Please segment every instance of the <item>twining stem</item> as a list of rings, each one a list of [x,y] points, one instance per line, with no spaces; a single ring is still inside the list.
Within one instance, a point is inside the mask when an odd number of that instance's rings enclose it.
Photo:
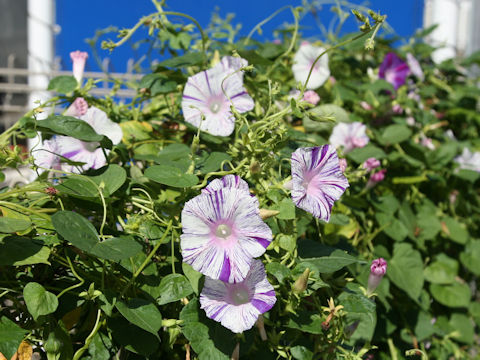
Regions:
[[[96,321],[94,327],[88,337],[86,338],[84,346],[81,347],[75,354],[73,358],[73,360],[77,360],[81,358],[82,354],[87,350],[91,342],[98,331],[100,327],[101,311],[102,310],[98,308]]]
[[[83,285],[85,281],[84,280],[84,279],[79,276],[76,272],[70,259],[67,255],[65,249],[65,253],[66,259],[72,272],[76,278],[80,280],[80,282],[69,287],[65,289],[60,293],[57,296],[57,298],[59,298],[64,294],[67,292]]]
[[[155,246],[141,265],[135,272],[132,277],[122,291],[120,298],[124,295],[131,285],[141,273],[144,269],[150,262],[152,258],[163,243],[163,242],[170,231],[174,220],[170,220],[167,226],[167,228],[163,234],[161,239],[159,240]]]

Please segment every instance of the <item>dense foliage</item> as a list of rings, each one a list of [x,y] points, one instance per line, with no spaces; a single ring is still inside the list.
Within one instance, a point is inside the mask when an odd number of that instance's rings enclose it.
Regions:
[[[0,166],[5,170],[29,165],[36,173],[27,185],[0,189],[0,267],[1,275],[0,352],[10,359],[21,345],[49,359],[229,359],[329,359],[476,358],[479,346],[476,334],[480,321],[478,282],[480,250],[479,158],[474,149],[480,149],[478,103],[480,92],[471,66],[480,62],[478,53],[466,59],[434,64],[429,57],[434,49],[422,42],[429,29],[394,49],[390,40],[376,36],[385,19],[376,13],[355,13],[360,31],[338,39],[332,32],[325,38],[308,40],[327,49],[329,74],[315,91],[307,93],[303,82],[296,82],[292,69],[295,54],[303,45],[298,21],[310,8],[289,8],[295,21],[276,31],[277,41],[262,42],[240,37],[231,19],[215,18],[205,31],[190,16],[166,11],[154,1],[158,11],[141,19],[135,28],[119,31],[119,42],[105,41],[104,48],[115,49],[139,29],[149,29],[145,43],[168,58],[154,66],[140,81],[117,83],[110,97],[98,98],[89,94],[99,81],[78,82],[72,75],[52,79],[50,89],[58,94],[23,117],[15,126],[0,136]],[[200,304],[205,277],[182,260],[181,236],[186,232],[185,211],[212,180],[231,174],[240,176],[247,184],[274,239],[260,257],[277,300],[252,329],[236,334],[206,316]],[[340,123],[366,125],[365,141],[337,145],[339,157],[346,159],[347,190],[334,205],[329,219],[295,207],[290,188],[292,153],[301,148],[334,144],[333,128]],[[216,66],[225,55],[249,61],[230,76],[243,75],[243,86],[254,102],[246,112],[228,107],[235,119],[233,134],[215,136],[185,121],[182,97],[189,77]],[[50,170],[39,165],[38,148],[51,155],[49,141],[75,139],[82,144],[91,143],[109,163],[100,168],[64,154]],[[115,142],[111,133],[98,134],[92,122],[63,113],[78,98],[101,110],[122,129],[123,140]],[[372,259],[382,257],[389,266],[375,293],[366,290]],[[25,156],[20,146],[9,147],[10,142],[39,135],[45,140]],[[127,102],[119,102],[115,92],[124,87],[136,90],[137,95]],[[334,8],[342,22],[349,16],[345,9]],[[392,78],[384,74],[390,64],[397,69]],[[45,121],[38,118],[46,112],[52,113]]]

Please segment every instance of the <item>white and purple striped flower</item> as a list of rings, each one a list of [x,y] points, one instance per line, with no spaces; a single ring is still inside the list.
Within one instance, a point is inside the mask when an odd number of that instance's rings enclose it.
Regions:
[[[367,145],[369,141],[369,138],[366,134],[366,126],[359,122],[354,122],[350,123],[339,123],[335,126],[329,139],[330,144],[336,148],[343,147],[343,152],[347,153],[351,151],[356,148],[361,148]]]
[[[80,162],[85,164],[80,168],[72,165],[67,165],[63,166],[64,170],[77,173],[81,170],[96,169],[100,168],[107,164],[104,152],[97,142],[87,142],[67,136],[57,136],[56,141],[58,146],[59,154],[64,157],[76,162]],[[98,134],[107,136],[112,142],[115,145],[119,144],[123,136],[122,128],[117,123],[112,122],[108,117],[106,113],[95,107],[90,107],[87,111],[82,114],[84,107],[82,102],[76,103],[78,98],[67,111],[77,111],[76,115],[80,119],[88,123],[95,131]],[[108,150],[104,151],[108,154]]]
[[[182,212],[182,220],[183,232],[181,236],[181,243],[183,260],[196,270],[214,279],[219,279],[226,282],[236,282],[241,281],[246,277],[252,263],[252,259],[262,255],[272,240],[272,231],[263,221],[260,216],[258,200],[248,193],[245,181],[233,176],[226,179],[219,179],[212,182],[202,193],[186,203]]]
[[[207,317],[219,322],[225,327],[236,333],[240,333],[253,327],[260,315],[270,310],[274,305],[276,301],[275,292],[273,286],[268,282],[263,264],[260,260],[253,260],[250,270],[243,281],[234,283],[228,283],[208,277],[205,278],[205,283],[200,296],[200,300],[201,308],[205,310]]]
[[[294,203],[300,208],[327,222],[330,218],[331,209],[335,201],[339,199],[349,185],[348,181],[344,175],[340,167],[336,151],[331,145],[325,145],[320,147],[300,148],[295,151],[292,155],[291,161],[292,171],[292,190],[291,194]]]
[[[302,86],[307,81],[308,75],[316,58],[326,50],[324,48],[311,45],[310,43],[306,42],[301,45],[293,59],[294,63],[292,69],[296,81],[302,83]],[[316,89],[323,85],[330,76],[330,72],[328,64],[328,55],[325,53],[317,62],[313,68],[306,88],[312,90]]]
[[[39,167],[39,173],[45,172],[45,169],[55,169],[60,170],[61,166],[60,159],[58,155],[59,151],[58,143],[56,137],[51,138],[53,139],[46,140],[38,147],[32,149],[32,153],[34,164]]]
[[[252,110],[254,106],[254,102],[247,92],[243,85],[243,74],[239,69],[248,65],[247,61],[241,58],[228,56],[222,58],[221,62],[211,69],[201,72],[189,77],[184,89],[182,101],[182,110],[184,115],[185,121],[213,135],[228,136],[234,131],[235,125],[235,119],[230,108],[231,104],[239,113],[243,113]]]

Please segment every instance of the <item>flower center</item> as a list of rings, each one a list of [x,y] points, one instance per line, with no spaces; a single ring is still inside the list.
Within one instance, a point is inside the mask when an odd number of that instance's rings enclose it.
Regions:
[[[220,224],[217,228],[215,233],[217,237],[225,239],[229,237],[232,233],[232,230],[228,225],[224,224]]]
[[[239,305],[244,304],[249,302],[250,298],[248,291],[244,288],[237,288],[233,291],[232,298],[232,299],[235,305]]]
[[[220,102],[216,101],[215,101],[210,104],[210,108],[211,112],[216,114],[217,113],[218,113],[221,107],[221,106]]]

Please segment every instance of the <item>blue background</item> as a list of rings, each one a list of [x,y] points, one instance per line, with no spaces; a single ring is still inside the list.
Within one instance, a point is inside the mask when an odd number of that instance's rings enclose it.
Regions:
[[[134,25],[140,17],[156,11],[150,0],[84,0],[80,1],[64,0],[57,0],[57,24],[61,26],[61,31],[56,37],[56,55],[60,57],[63,69],[71,69],[70,51],[79,50],[87,51],[90,55],[87,65],[87,70],[98,71],[99,67],[93,58],[91,48],[84,40],[94,36],[96,30],[105,28],[112,25],[121,28],[128,28]],[[227,0],[169,0],[164,10],[183,12],[195,17],[202,27],[206,27],[214,10],[218,5],[220,14],[223,18],[228,13],[236,13],[233,24],[242,23],[241,35],[245,35],[259,22],[284,5],[290,5],[297,6],[301,5],[301,0],[243,0],[239,1]],[[372,0],[368,2],[357,0],[350,0],[353,4],[367,5],[372,9],[388,16],[387,21],[397,34],[401,36],[408,36],[413,34],[415,30],[422,27],[423,5],[423,0]],[[132,50],[130,42],[117,49],[111,54],[105,50],[99,50],[99,58],[110,57],[111,61],[110,71],[125,72],[128,58],[138,58],[139,54]],[[293,23],[290,11],[285,11],[263,27],[263,37],[267,39],[273,39],[272,31],[285,22]],[[321,37],[321,33],[312,15],[307,15],[300,24],[302,28],[302,35],[309,37]],[[323,23],[327,28],[331,18],[330,5],[324,5],[319,15]],[[357,30],[357,25],[351,16],[344,27],[343,33]],[[101,39],[110,38],[116,42],[115,34],[105,36]]]

